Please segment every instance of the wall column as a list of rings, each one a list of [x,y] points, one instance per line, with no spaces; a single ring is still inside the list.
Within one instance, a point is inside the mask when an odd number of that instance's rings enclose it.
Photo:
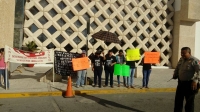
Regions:
[[[13,42],[14,28],[14,19],[15,15],[14,17],[15,5],[15,0],[0,0],[0,48],[5,47],[3,46],[7,45],[11,47],[13,46]]]
[[[200,8],[200,4],[199,0],[176,0],[174,4],[175,10],[174,21],[173,38],[172,48],[173,50],[171,61],[172,63],[172,67],[175,68],[178,61],[180,57],[181,48],[186,46],[191,48],[192,52],[192,55],[195,55],[195,50],[197,49],[195,45],[197,40],[196,35],[197,30],[196,27],[196,22],[200,20],[200,11],[199,13]]]

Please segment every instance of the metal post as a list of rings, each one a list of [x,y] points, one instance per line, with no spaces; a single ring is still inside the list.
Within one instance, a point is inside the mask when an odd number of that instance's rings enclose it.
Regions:
[[[54,66],[54,57],[55,59],[54,54],[54,49],[52,53],[53,53],[52,57],[53,55],[52,60],[53,58],[53,86],[54,84],[55,73]]]
[[[88,58],[88,36],[90,32],[90,18],[87,22],[87,29],[86,42],[86,55]],[[87,85],[87,71],[86,69],[85,80],[85,85]]]
[[[7,70],[7,62],[6,62],[5,75],[5,79],[7,80],[4,80],[6,85],[5,84],[6,87],[6,91],[7,89],[8,84],[7,86],[8,81],[8,77],[7,73],[8,75]]]

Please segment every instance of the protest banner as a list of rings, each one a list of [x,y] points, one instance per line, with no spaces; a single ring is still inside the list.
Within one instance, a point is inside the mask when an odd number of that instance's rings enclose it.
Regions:
[[[76,71],[85,69],[89,68],[89,61],[88,57],[83,57],[81,58],[73,58],[72,60],[73,70]]]
[[[54,51],[54,65],[55,73],[60,75],[65,76],[76,75],[77,73],[77,72],[73,70],[72,63],[72,59],[75,58],[76,58],[81,54],[75,53],[66,52],[62,51]]]
[[[126,55],[126,60],[129,61],[133,61],[140,60],[140,56],[141,58],[140,54],[140,50],[138,49],[128,49]]]
[[[144,63],[149,63],[153,64],[160,63],[160,52],[145,52],[144,57]]]
[[[126,65],[122,64],[124,65],[119,64],[115,64],[114,67],[114,75],[125,76],[129,76],[130,74],[130,66]]]
[[[49,50],[38,52],[30,52],[17,49],[9,47],[10,46],[5,46],[5,62],[21,63],[25,64],[29,64],[44,63],[52,63],[53,61],[53,50]]]

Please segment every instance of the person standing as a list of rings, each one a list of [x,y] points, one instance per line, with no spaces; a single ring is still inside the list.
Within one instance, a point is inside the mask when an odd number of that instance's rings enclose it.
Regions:
[[[194,104],[195,94],[196,94],[198,90],[197,85],[200,78],[199,75],[200,70],[199,61],[197,58],[191,55],[191,49],[188,47],[183,47],[181,50],[181,57],[176,67],[173,75],[173,79],[178,79],[178,84],[176,90],[175,101],[174,108],[174,112],[182,112],[183,106],[183,101],[185,97],[186,102],[185,107],[185,112],[194,112]]]
[[[114,65],[116,62],[116,58],[117,57],[113,56],[113,54],[112,50],[109,50],[108,55],[107,53],[105,57],[104,55],[105,66],[104,64],[105,76],[105,83],[104,87],[107,87],[108,85],[108,81],[110,75],[110,85],[113,89],[114,85],[113,87],[113,79]]]
[[[142,84],[142,88],[141,89],[145,88],[149,88],[148,85],[150,75],[152,70],[151,69],[151,64],[149,63],[144,63],[144,59],[143,57],[142,64],[143,68],[142,69],[143,77]]]
[[[77,71],[77,76],[76,87],[78,88],[81,87],[79,86],[84,87],[85,77],[86,73],[86,69],[82,70]],[[83,50],[81,56],[79,57],[86,57],[86,51]]]
[[[95,54],[95,55],[92,60],[92,70],[94,73],[94,87],[98,86],[97,85],[97,76],[98,78],[98,84],[99,88],[103,87],[101,85],[101,79],[103,68],[103,61],[104,61],[102,56],[100,56],[101,52],[97,51]],[[103,55],[104,57],[104,54]]]
[[[122,64],[120,65],[125,64],[126,60],[125,61],[125,57],[123,53],[123,50],[119,50],[119,53],[116,57],[117,64]],[[117,75],[118,87],[120,87],[120,77],[121,76]],[[127,77],[123,76],[123,83],[125,87],[126,85],[126,78]]]
[[[130,66],[130,74],[128,78],[126,79],[128,80],[127,84],[127,88],[131,88],[129,87],[134,88],[133,84],[134,84],[133,80],[134,81],[135,67],[135,63],[139,61],[126,61],[126,65]]]
[[[9,90],[9,83],[8,74],[7,77],[7,81],[6,78],[6,72],[5,74],[6,70],[6,64],[4,58],[4,48],[1,48],[0,51],[0,73],[3,77],[4,81],[4,88],[6,88],[6,81],[7,83],[7,87]]]

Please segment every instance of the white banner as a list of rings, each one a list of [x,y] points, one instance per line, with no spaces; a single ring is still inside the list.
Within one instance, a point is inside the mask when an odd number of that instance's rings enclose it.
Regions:
[[[53,56],[53,50],[50,50],[38,52],[29,52],[13,48],[9,47],[10,46],[5,46],[5,62],[21,63],[26,64],[44,63],[52,63],[54,59]]]

